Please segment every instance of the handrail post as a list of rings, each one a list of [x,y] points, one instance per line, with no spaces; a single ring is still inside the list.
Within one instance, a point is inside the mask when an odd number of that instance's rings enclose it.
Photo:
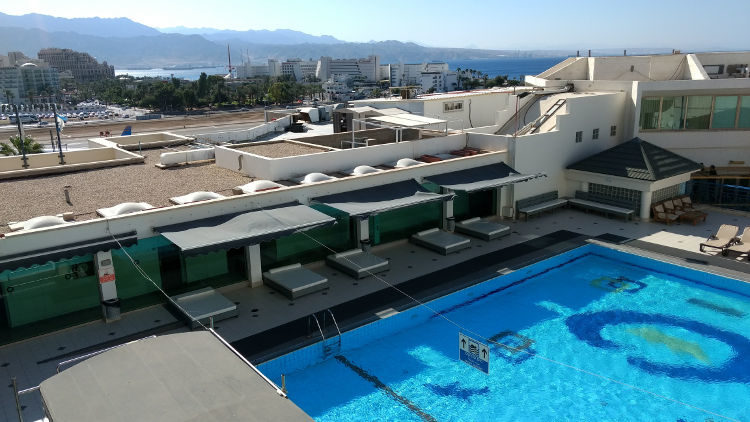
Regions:
[[[22,409],[20,403],[17,384],[16,377],[11,378],[14,395],[16,406],[19,422],[23,422]]]

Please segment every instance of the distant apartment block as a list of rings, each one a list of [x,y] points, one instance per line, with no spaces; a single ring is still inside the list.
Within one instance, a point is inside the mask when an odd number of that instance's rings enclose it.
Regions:
[[[274,59],[268,59],[267,64],[261,65],[254,65],[249,62],[241,65],[237,67],[237,78],[243,79],[261,77],[266,76],[273,77],[281,75],[281,66],[279,61]]]
[[[409,64],[390,64],[390,79],[392,87],[413,86],[419,86],[423,92],[445,92],[457,89],[458,85],[457,73],[449,71],[449,64],[442,62],[433,62],[429,63]]]
[[[43,60],[60,72],[69,71],[76,82],[90,82],[114,77],[114,67],[110,65],[105,61],[101,64],[94,58],[87,53],[77,52],[70,49],[48,48],[39,51],[38,55],[39,59]]]
[[[366,58],[350,59],[335,59],[325,56],[321,57],[317,64],[316,75],[320,80],[327,80],[335,76],[343,76],[351,78],[359,78],[369,82],[376,82],[379,78],[380,65],[378,56],[372,55]]]
[[[53,102],[60,87],[58,70],[50,66],[42,60],[32,59],[19,52],[9,52],[7,56],[0,55],[0,102],[7,103],[34,103]]]
[[[316,72],[318,65],[318,61],[304,61],[298,58],[293,58],[281,63],[281,75],[286,76],[291,76],[296,80],[302,80],[309,77],[316,77]]]

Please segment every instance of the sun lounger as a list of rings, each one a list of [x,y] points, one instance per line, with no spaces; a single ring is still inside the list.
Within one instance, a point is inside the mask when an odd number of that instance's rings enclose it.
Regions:
[[[662,204],[666,212],[669,213],[677,215],[679,217],[682,213],[683,215],[684,211],[678,210],[675,207],[672,200],[667,200],[662,203]]]
[[[679,216],[673,213],[666,212],[663,206],[660,204],[652,207],[654,217],[654,221],[662,222],[668,225],[677,220]]]
[[[741,254],[748,254],[748,258],[750,261],[750,227],[746,227],[743,231],[742,235],[736,239],[734,244],[728,247],[727,250]]]
[[[685,211],[690,211],[694,210],[694,208],[690,197],[689,196],[686,196],[676,199],[680,201],[682,205],[682,209]]]
[[[172,301],[190,318],[189,324],[192,328],[196,328],[201,324],[209,324],[210,320],[217,321],[232,317],[238,315],[237,305],[210,287],[206,287],[201,289],[178,295],[171,297]]]
[[[326,263],[330,266],[339,270],[355,278],[360,279],[368,276],[374,273],[385,271],[389,268],[389,261],[375,255],[365,252],[360,249],[351,250],[331,255],[326,257]]]
[[[510,227],[502,224],[488,221],[476,217],[462,221],[456,224],[455,231],[461,233],[487,241],[511,234],[510,233]]]
[[[301,296],[319,291],[328,288],[328,282],[327,278],[303,267],[299,263],[276,268],[263,273],[263,278],[266,284],[279,291],[290,299],[295,299]]]
[[[436,228],[416,233],[410,237],[410,242],[445,255],[470,247],[470,240],[464,237],[448,232]]]
[[[739,229],[737,226],[722,224],[716,234],[711,236],[704,242],[700,244],[699,248],[702,253],[706,247],[721,249],[723,255],[726,255],[727,248],[733,243]]]

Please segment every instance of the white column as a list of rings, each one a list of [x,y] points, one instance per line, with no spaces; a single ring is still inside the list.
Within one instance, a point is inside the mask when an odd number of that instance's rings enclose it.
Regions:
[[[95,257],[95,265],[98,277],[98,282],[103,316],[106,322],[114,321],[120,319],[118,311],[116,316],[108,316],[105,301],[114,301],[118,299],[116,287],[116,281],[115,272],[112,259],[111,251],[96,252]]]
[[[585,182],[581,182],[581,191],[584,192],[588,192],[589,188],[589,183],[584,181]]]
[[[441,228],[448,231],[453,231],[455,226],[454,213],[454,200],[453,198],[443,201],[442,208],[442,213],[443,217],[441,220]]]
[[[246,246],[244,249],[247,267],[247,272],[251,287],[259,287],[263,285],[261,263],[260,244]]]
[[[652,191],[641,191],[640,219],[646,221],[650,218],[650,211],[652,196]]]
[[[495,205],[496,211],[496,217],[504,218],[503,209],[505,206],[505,200],[504,196],[503,191],[504,191],[502,187],[495,188],[496,193],[495,197],[496,201]]]
[[[357,223],[355,224],[355,228],[357,239],[359,240],[360,246],[364,251],[368,251],[370,247],[369,232],[369,216],[364,217],[357,217]]]

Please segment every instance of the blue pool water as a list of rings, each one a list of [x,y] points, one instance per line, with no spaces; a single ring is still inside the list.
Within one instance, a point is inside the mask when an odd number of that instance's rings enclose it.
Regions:
[[[422,306],[343,334],[339,350],[336,339],[327,341],[332,353],[325,354],[323,345],[319,343],[260,365],[260,369],[277,383],[285,373],[290,399],[318,421],[486,421],[503,420],[688,421],[750,420],[750,286],[741,282],[595,246],[589,245],[431,302],[429,306],[464,328],[460,329]],[[510,346],[491,345],[490,372],[488,376],[458,360],[458,331]]]

